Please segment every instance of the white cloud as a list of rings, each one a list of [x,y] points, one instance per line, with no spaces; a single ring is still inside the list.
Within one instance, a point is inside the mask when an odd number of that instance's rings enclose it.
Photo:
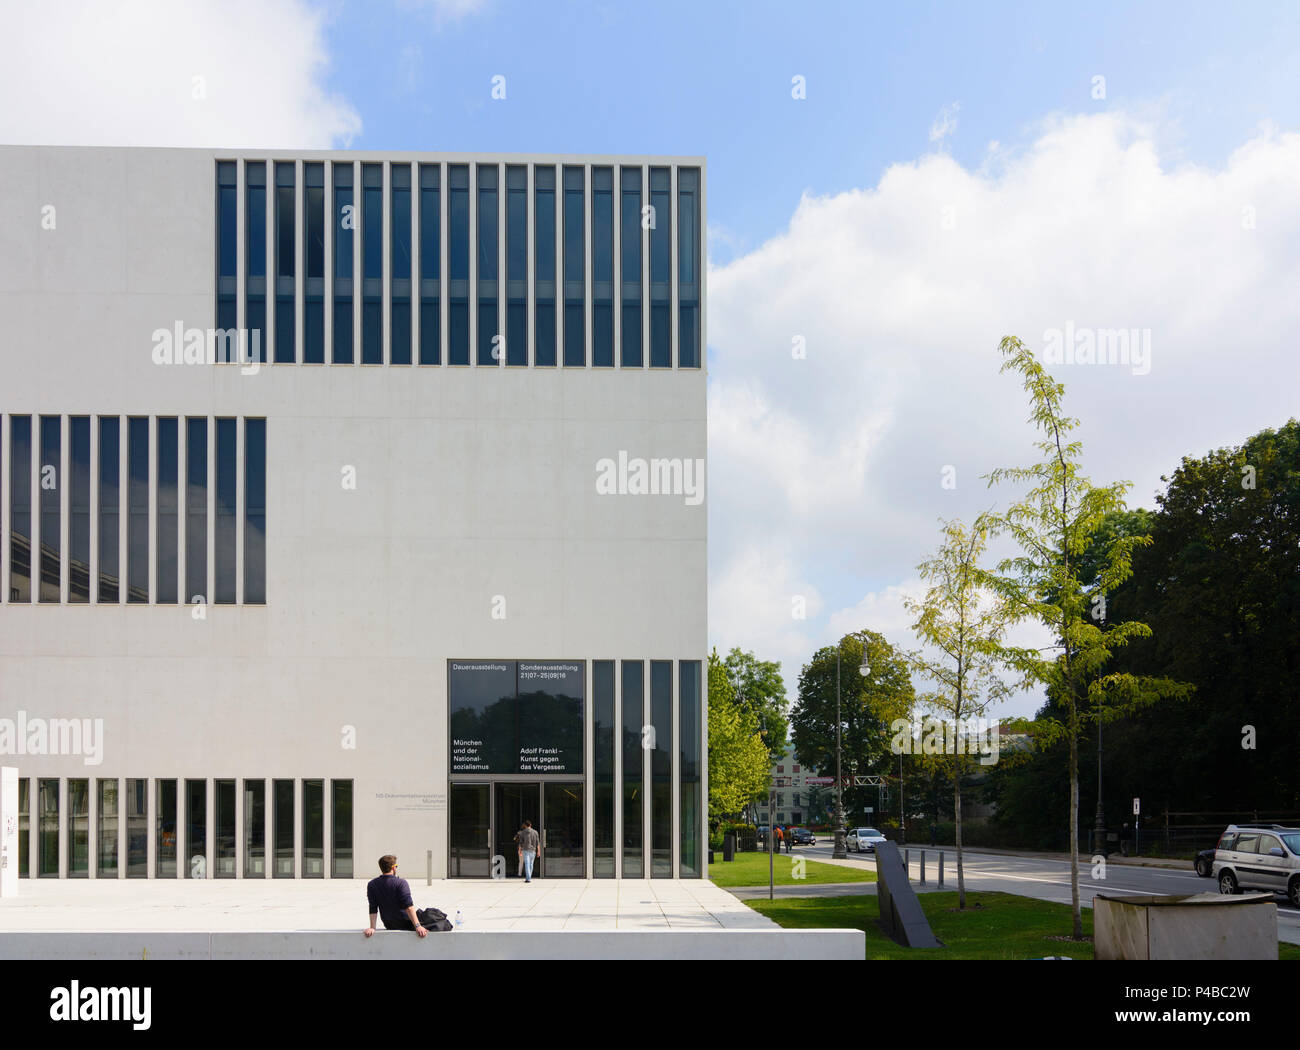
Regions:
[[[6,13],[7,55],[0,67],[0,141],[18,144],[316,148],[347,145],[362,125],[354,107],[324,87],[328,64],[323,35],[323,15],[298,0],[232,0],[219,4],[176,3],[172,0],[137,0],[122,4],[74,0],[65,3],[12,5]]]
[[[1083,421],[1084,470],[1098,482],[1132,480],[1130,505],[1152,507],[1161,480],[1185,456],[1230,444],[1297,414],[1294,333],[1300,325],[1300,136],[1264,126],[1216,168],[1161,164],[1160,127],[1113,113],[1046,120],[1023,146],[993,148],[976,171],[939,152],[887,169],[876,186],[799,201],[786,232],[709,274],[711,634],[782,661],[792,694],[800,663],[846,630],[899,628],[894,599],[938,541],[938,518],[973,516],[1020,495],[1011,487],[989,490],[980,476],[997,466],[1028,464],[1037,458],[1025,395],[1015,377],[999,374],[998,340],[1012,333],[1040,351],[1049,328],[1149,328],[1153,361],[1147,376],[1119,366],[1061,365],[1052,370],[1066,386],[1066,410]],[[719,599],[758,541],[779,544],[784,577],[817,587],[828,613],[774,635],[763,603]],[[790,353],[796,335],[804,340],[806,359]],[[956,488],[942,486],[945,466],[955,471]]]
[[[960,109],[960,102],[955,101],[950,105],[944,105],[930,127],[929,138],[930,142],[940,142],[955,132],[957,125],[957,115]]]

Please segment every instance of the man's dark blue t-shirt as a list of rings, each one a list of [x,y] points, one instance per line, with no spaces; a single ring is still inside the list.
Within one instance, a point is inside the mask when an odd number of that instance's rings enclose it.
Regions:
[[[369,882],[367,888],[368,907],[371,914],[378,912],[386,929],[393,930],[414,930],[413,926],[404,910],[414,904],[407,880],[392,874],[382,874]]]

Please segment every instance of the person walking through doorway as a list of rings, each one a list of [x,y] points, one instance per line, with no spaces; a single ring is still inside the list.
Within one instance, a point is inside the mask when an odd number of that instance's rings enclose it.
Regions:
[[[534,862],[538,854],[540,842],[538,834],[531,826],[531,821],[526,819],[514,838],[518,846],[519,855],[524,865],[525,882],[531,883]]]

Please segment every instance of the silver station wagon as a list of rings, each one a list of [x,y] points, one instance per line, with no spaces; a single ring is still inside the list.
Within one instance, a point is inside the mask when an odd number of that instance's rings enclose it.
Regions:
[[[1300,907],[1300,829],[1275,825],[1230,825],[1221,836],[1214,855],[1213,873],[1222,894],[1234,894],[1244,890],[1262,890],[1285,894],[1293,906]]]

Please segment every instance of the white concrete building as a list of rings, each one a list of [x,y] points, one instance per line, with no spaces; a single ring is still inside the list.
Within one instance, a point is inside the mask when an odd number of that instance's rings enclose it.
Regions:
[[[704,873],[706,585],[703,158],[0,147],[0,764],[19,767],[21,873],[29,877],[372,877],[380,854],[396,853],[406,875],[462,876],[517,875],[512,835],[525,817],[543,833],[541,877],[697,877]],[[242,359],[226,361],[224,331],[252,334]]]

